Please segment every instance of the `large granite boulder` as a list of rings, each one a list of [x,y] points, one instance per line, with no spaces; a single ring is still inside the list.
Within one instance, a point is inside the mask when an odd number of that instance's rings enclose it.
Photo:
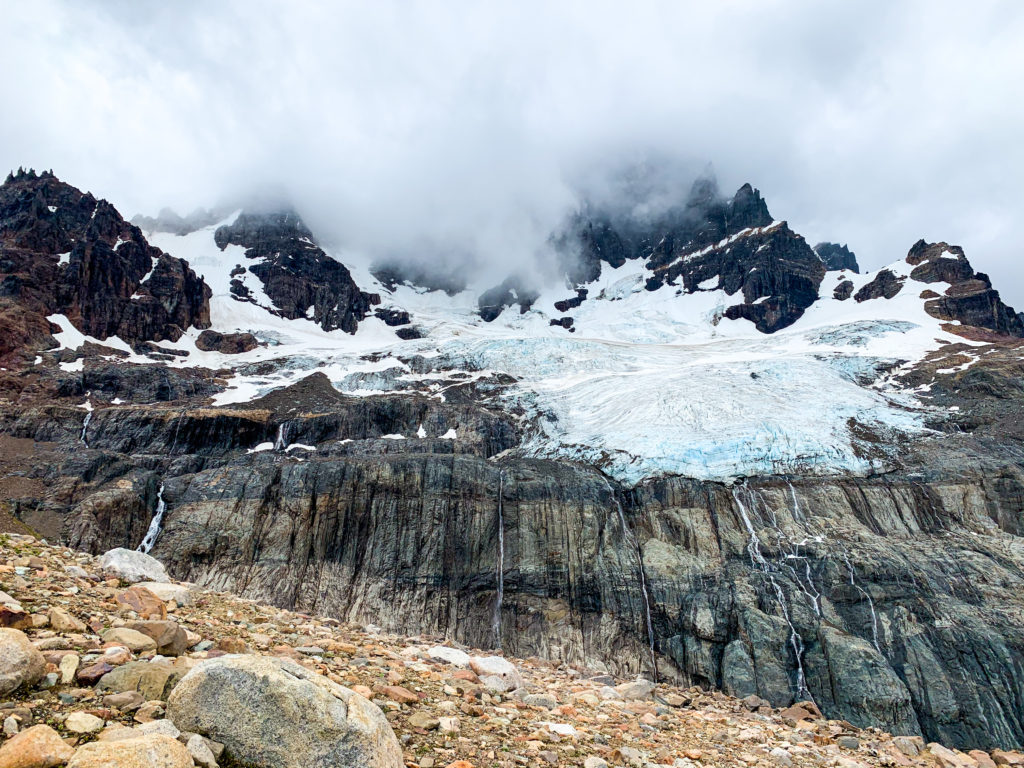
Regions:
[[[32,686],[43,677],[46,671],[46,660],[21,630],[10,628],[0,628],[0,697],[5,696],[24,686]]]
[[[224,744],[226,753],[235,760],[255,768],[331,768],[356,764],[368,768],[403,768],[403,756],[398,741],[380,709],[356,693],[289,660],[243,655],[222,657],[199,664],[179,682],[168,699],[168,716],[180,730],[199,734]]]

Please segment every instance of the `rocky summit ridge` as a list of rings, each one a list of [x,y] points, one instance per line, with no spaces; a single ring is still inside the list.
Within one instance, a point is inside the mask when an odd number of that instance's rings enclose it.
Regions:
[[[811,701],[777,709],[753,694],[745,699],[638,679],[624,680],[573,665],[512,658],[441,642],[436,636],[401,637],[323,617],[300,614],[167,579],[159,561],[125,549],[95,557],[19,535],[7,535],[0,547],[0,683],[5,701],[0,707],[6,741],[0,747],[0,766],[7,768],[185,766],[375,766],[381,768],[470,768],[474,766],[718,766],[980,766],[1024,764],[1021,752],[965,752],[824,717]]]
[[[331,249],[290,208],[235,210],[125,222],[111,206],[45,173],[19,172],[0,191],[0,522],[6,530],[58,542],[88,556],[143,547],[165,564],[170,577],[268,606],[402,637],[419,636],[624,679],[640,676],[705,702],[748,699],[779,709],[811,702],[828,719],[961,749],[1012,749],[1024,746],[1024,418],[1024,322],[958,247],[922,241],[882,269],[860,273],[848,263],[830,265],[747,184],[730,198],[704,179],[679,204],[645,217],[584,205],[549,242],[564,279],[548,285],[514,269],[496,285],[463,282]],[[314,697],[348,698],[292,669],[268,670]],[[227,665],[216,673],[234,681],[241,672]]]

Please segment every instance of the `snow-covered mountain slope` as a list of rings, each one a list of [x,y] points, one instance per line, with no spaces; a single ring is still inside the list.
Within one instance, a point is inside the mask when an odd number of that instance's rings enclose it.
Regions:
[[[319,371],[344,393],[419,392],[444,399],[446,388],[505,374],[516,380],[494,396],[523,408],[527,454],[583,460],[603,466],[613,477],[631,482],[663,472],[710,479],[781,473],[868,473],[883,468],[902,435],[924,436],[932,408],[881,372],[912,364],[945,343],[966,342],[925,311],[921,292],[949,287],[910,279],[911,265],[901,261],[887,268],[904,282],[893,299],[839,300],[832,295],[837,285],[850,280],[854,294],[879,274],[827,273],[815,302],[793,325],[771,334],[762,333],[747,319],[728,320],[726,310],[743,300],[707,280],[694,292],[672,285],[646,290],[652,271],[641,261],[629,261],[614,270],[605,263],[586,300],[572,311],[573,332],[550,323],[563,315],[553,305],[573,294],[562,285],[544,290],[527,312],[509,306],[490,324],[477,313],[477,288],[453,296],[402,285],[391,291],[375,280],[359,259],[341,257],[360,287],[380,294],[384,307],[407,311],[423,338],[404,340],[375,316],[364,319],[354,334],[323,330],[310,319],[283,319],[249,272],[242,276],[258,303],[240,302],[230,293],[231,271],[245,262],[238,246],[216,247],[213,226],[185,235],[151,233],[152,244],[186,261],[212,287],[211,323],[216,332],[251,332],[265,345],[239,356],[205,352],[195,347],[196,328],[170,347],[189,350],[188,357],[168,364],[233,369],[228,390],[216,398],[217,404],[242,403]]]

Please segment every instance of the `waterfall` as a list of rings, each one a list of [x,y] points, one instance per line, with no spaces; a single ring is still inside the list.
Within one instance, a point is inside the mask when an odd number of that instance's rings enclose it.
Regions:
[[[177,442],[181,424],[186,412],[184,408],[175,423],[175,428],[169,453],[169,455],[173,455]]]
[[[604,478],[606,486],[616,506],[619,520],[622,528],[625,541],[633,548],[638,562],[641,590],[645,615],[645,625],[651,654],[652,672],[653,680],[657,683],[657,673],[655,639],[651,615],[650,600],[643,563],[642,552],[638,543],[627,524],[623,509],[608,479]]]
[[[91,421],[92,415],[93,415],[91,410],[86,413],[80,435],[80,442],[87,447],[88,447],[86,436],[87,429]]]
[[[504,470],[500,470],[499,475],[499,487],[497,503],[497,525],[498,545],[496,578],[497,582],[497,595],[492,624],[496,642],[496,648],[501,649],[502,645],[501,627],[504,586],[504,549],[503,492]]]
[[[285,441],[285,424],[281,423],[278,428],[277,436],[274,445],[274,449],[278,451],[285,450],[287,445]]]
[[[791,615],[785,593],[776,579],[774,569],[761,552],[761,544],[746,507],[740,496],[739,486],[734,486],[732,493],[749,536],[747,550],[754,568],[764,575],[775,593],[782,615],[790,630],[790,644],[794,653],[797,667],[797,696],[814,700],[806,684],[806,678],[803,665],[804,647],[802,639],[791,619]],[[754,499],[753,493],[748,490],[752,502]]]
[[[164,485],[161,484],[157,496],[157,503],[155,513],[152,519],[148,530],[143,540],[136,550],[148,554],[152,549],[161,531],[161,526],[163,517],[166,510],[166,504],[163,498]]]
[[[872,627],[873,643],[877,651],[881,654],[881,650],[878,638],[877,620],[877,616],[873,600],[868,592],[857,583],[855,579],[855,569],[850,560],[846,552],[842,552],[842,557],[848,569],[850,584],[855,587],[866,601],[870,609],[872,621]]]

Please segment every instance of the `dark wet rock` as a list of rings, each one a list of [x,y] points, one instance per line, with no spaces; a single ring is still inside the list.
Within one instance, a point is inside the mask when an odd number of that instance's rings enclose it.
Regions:
[[[215,233],[216,243],[222,250],[231,244],[245,247],[246,268],[261,281],[264,291],[274,305],[267,309],[288,319],[309,318],[328,331],[338,329],[353,333],[372,306],[379,303],[379,295],[361,292],[346,267],[326,254],[313,240],[313,235],[295,212],[291,209],[264,213],[242,213],[232,224],[221,227]],[[232,292],[239,298],[252,300],[251,292],[241,279],[232,280]]]
[[[383,321],[386,325],[393,326],[398,326],[407,325],[411,323],[410,315],[407,311],[390,308],[386,309],[382,308],[378,308],[374,310],[374,316]]]
[[[859,267],[854,253],[844,244],[822,242],[814,246],[814,250],[829,271],[839,271],[846,270],[855,273],[859,273]]]
[[[910,274],[912,279],[927,283],[949,283],[942,295],[926,302],[925,309],[932,316],[946,320],[958,321],[966,325],[987,329],[1010,336],[1024,336],[1024,319],[1001,300],[998,291],[994,290],[987,275],[975,272],[959,246],[951,246],[943,242],[930,244],[921,239],[910,250],[906,261],[915,267]]]
[[[694,253],[684,253],[656,269],[654,276],[647,286],[648,290],[656,290],[664,285],[682,285],[687,292],[694,292],[709,281],[715,280],[715,286],[730,295],[742,292],[742,303],[728,308],[724,316],[730,319],[747,319],[754,323],[759,331],[769,333],[793,324],[817,298],[819,286],[825,274],[825,267],[802,238],[782,222],[763,229],[751,230]]]
[[[231,333],[225,334],[205,329],[196,340],[196,345],[200,350],[219,352],[225,354],[238,354],[254,350],[258,345],[256,338],[250,333]]]
[[[591,207],[586,208],[571,219],[564,231],[552,239],[570,282],[580,285],[597,280],[603,262],[615,269],[631,259],[646,259],[652,268],[666,264],[683,252],[697,250],[745,229],[768,226],[772,221],[765,202],[758,191],[746,183],[731,199],[721,196],[714,178],[701,178],[695,182],[687,199],[653,217],[626,216]]]
[[[860,302],[876,299],[890,299],[896,296],[902,288],[906,279],[898,276],[890,270],[882,269],[877,274],[875,278],[860,288],[854,295],[855,301]]]
[[[51,346],[49,325],[44,326],[45,315],[64,313],[81,332],[102,340],[115,335],[132,345],[147,340],[177,340],[188,326],[208,327],[210,288],[180,259],[176,259],[149,245],[138,228],[126,222],[112,205],[62,182],[50,173],[12,175],[0,189],[0,322],[5,322],[0,335],[0,358],[18,348],[10,342],[31,348]]]
[[[174,368],[118,364],[87,358],[84,362],[82,371],[73,373],[58,371],[54,374],[57,397],[83,398],[90,392],[92,397],[108,402],[116,399],[126,403],[148,403],[178,401],[211,396],[224,388],[223,383],[218,383],[215,372],[201,368]]]
[[[572,331],[574,321],[572,317],[561,317],[563,318],[553,319],[549,320],[549,325],[554,326],[558,326]]]
[[[508,278],[498,285],[482,293],[478,300],[479,314],[485,321],[490,322],[496,318],[507,308],[518,304],[520,314],[527,313],[539,296],[539,291],[528,287],[522,278],[513,276]]]
[[[576,296],[569,299],[558,301],[554,303],[555,309],[560,312],[567,312],[572,309],[580,306],[586,299],[589,292],[587,288],[578,288]]]
[[[395,331],[396,336],[404,340],[412,340],[421,338],[425,335],[423,331],[416,327],[401,327]]]
[[[853,292],[853,283],[849,280],[844,280],[837,285],[833,292],[833,297],[838,300],[844,301],[850,298]]]
[[[453,296],[467,288],[465,264],[472,259],[457,259],[452,263],[441,255],[431,253],[407,258],[388,258],[375,263],[371,268],[371,274],[390,291],[394,291],[398,286],[406,285],[431,291],[439,290]]]

